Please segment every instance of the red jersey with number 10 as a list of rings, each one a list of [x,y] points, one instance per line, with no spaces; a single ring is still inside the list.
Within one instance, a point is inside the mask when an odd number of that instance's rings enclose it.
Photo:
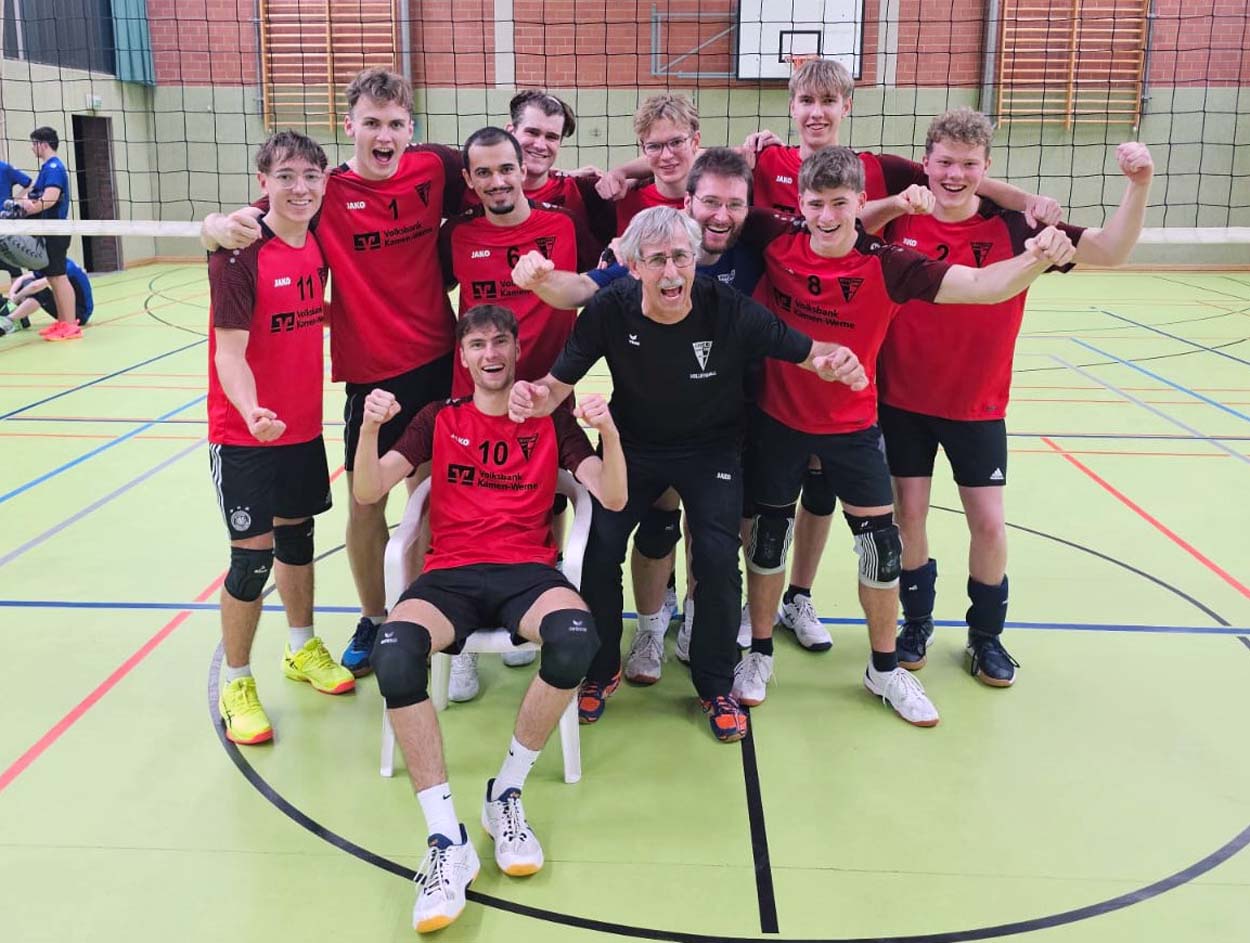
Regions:
[[[517,423],[507,417],[482,414],[470,399],[430,404],[418,413],[394,447],[414,468],[432,461],[430,509],[431,544],[423,570],[428,571],[474,564],[556,564],[557,549],[551,531],[551,513],[559,467],[572,471],[594,454],[587,437],[567,410]]]
[[[801,164],[800,149],[796,146],[772,146],[758,153],[754,173],[752,205],[798,216],[798,181]],[[928,181],[921,165],[895,155],[860,152],[857,155],[864,169],[866,198],[871,201],[900,193],[912,184],[927,186]]]
[[[817,254],[810,248],[810,233],[803,229],[776,238],[765,251],[765,277],[756,289],[755,298],[770,308],[782,321],[816,340],[840,344],[854,350],[870,381],[864,390],[854,391],[846,384],[825,382],[814,373],[790,363],[766,358],[759,408],[791,429],[814,434],[849,433],[873,426],[877,418],[876,359],[888,325],[903,303],[914,298],[934,299],[949,267],[902,246],[891,246],[861,232],[854,247],[844,257],[828,258]]]

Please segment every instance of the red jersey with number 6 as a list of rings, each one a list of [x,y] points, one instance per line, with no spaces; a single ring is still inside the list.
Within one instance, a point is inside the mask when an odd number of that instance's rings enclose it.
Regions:
[[[569,411],[558,411],[551,416],[515,423],[506,416],[484,415],[470,399],[430,404],[417,414],[394,447],[414,468],[432,461],[430,509],[431,545],[425,560],[425,571],[477,564],[556,564],[557,548],[550,528],[558,468],[575,471],[582,462],[594,454],[588,439]]]

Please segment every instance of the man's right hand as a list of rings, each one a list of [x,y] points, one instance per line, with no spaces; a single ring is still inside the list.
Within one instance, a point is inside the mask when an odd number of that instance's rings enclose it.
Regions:
[[[261,237],[261,230],[256,211],[250,207],[238,210],[228,215],[214,214],[207,217],[202,225],[204,236],[215,243],[221,248],[234,250],[245,248]]]
[[[392,392],[375,387],[367,396],[364,402],[361,425],[362,431],[366,429],[374,431],[398,414],[400,410],[400,405]]]
[[[531,291],[545,279],[547,275],[555,269],[555,263],[537,251],[532,250],[521,256],[512,271],[511,276],[514,285],[521,289]]]
[[[550,395],[550,390],[547,386],[524,381],[516,381],[510,393],[508,406],[509,418],[518,423],[522,422],[539,414],[546,414],[537,412],[547,401]]]
[[[274,411],[258,406],[251,409],[245,418],[250,432],[256,440],[263,442],[275,441],[285,433],[286,423],[278,419]]]

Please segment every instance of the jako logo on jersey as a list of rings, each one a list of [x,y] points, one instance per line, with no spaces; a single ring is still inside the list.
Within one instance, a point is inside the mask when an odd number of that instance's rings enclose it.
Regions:
[[[628,343],[633,346],[640,347],[640,343],[636,334],[628,334]]]
[[[497,289],[495,281],[473,281],[471,284],[471,292],[474,300],[493,300],[497,298]]]
[[[780,184],[789,185],[793,185],[794,181],[792,177],[781,175],[776,176],[776,182]]]
[[[717,479],[721,480],[730,481],[732,480],[732,476],[730,473],[722,472],[717,472]]]
[[[534,435],[518,436],[517,440],[524,456],[527,461],[530,459],[534,445],[536,444],[538,438],[538,434],[532,434]]]
[[[853,277],[839,277],[838,281],[842,291],[845,301],[850,302],[855,296],[860,287],[863,283],[863,278]]]
[[[455,434],[456,433],[451,433],[451,438],[462,446],[467,447],[470,445],[470,440],[467,438],[461,437]]]
[[[708,360],[711,349],[713,345],[712,341],[692,342],[692,347],[699,364],[701,370],[706,370]]]
[[[273,287],[277,288],[291,285],[292,281],[290,277],[283,277],[275,279]]]
[[[346,203],[346,209],[351,210],[360,210],[366,207],[365,201],[350,201]]]
[[[490,257],[490,250],[485,249],[483,250],[472,250],[470,257],[471,259],[488,258]]]
[[[983,267],[986,258],[993,247],[993,242],[971,242],[971,248],[978,267]]]
[[[902,242],[905,246],[912,247],[917,247],[919,243],[915,239],[904,237]]]
[[[455,464],[449,464],[447,471],[447,482],[455,484],[472,485],[474,481],[476,469],[472,466]]]
[[[378,249],[382,248],[382,240],[380,231],[369,232],[356,234],[353,235],[353,246],[356,251],[366,251]]]

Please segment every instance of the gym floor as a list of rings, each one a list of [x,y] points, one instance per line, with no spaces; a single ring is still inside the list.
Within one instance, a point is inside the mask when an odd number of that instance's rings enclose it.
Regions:
[[[670,657],[657,687],[620,689],[598,726],[582,729],[584,780],[564,785],[554,742],[529,778],[525,806],[548,854],[543,872],[521,880],[499,874],[478,821],[483,782],[496,771],[528,673],[482,656],[483,694],[441,715],[458,810],[484,861],[465,916],[435,939],[459,941],[727,940],[1099,941],[1245,943],[1250,928],[1250,762],[1245,748],[1250,682],[1250,276],[1247,272],[1141,272],[1044,277],[1033,290],[1017,355],[1010,444],[1011,606],[1006,644],[1022,665],[1014,689],[987,689],[967,674],[962,659],[966,532],[946,466],[939,464],[930,537],[940,567],[937,640],[921,678],[943,717],[937,729],[912,729],[860,686],[868,646],[858,611],[850,537],[836,524],[815,597],[836,638],[832,652],[813,656],[779,635],[775,681],[741,745],[713,742],[682,666]],[[223,741],[216,718],[217,595],[228,557],[203,439],[208,285],[203,264],[162,264],[94,278],[97,311],[82,341],[47,345],[32,330],[0,339],[0,431],[5,481],[0,487],[0,637],[10,662],[0,698],[0,939],[7,941],[411,940],[412,872],[424,854],[424,825],[404,774],[378,776],[381,703],[372,678],[337,699],[282,678],[283,615],[269,605],[253,652],[260,693],[278,732],[274,744],[240,749]],[[318,522],[318,631],[337,655],[355,624],[355,598],[341,545],[347,496],[337,476],[334,509]],[[341,391],[327,381],[325,410],[331,469],[341,464]]]

